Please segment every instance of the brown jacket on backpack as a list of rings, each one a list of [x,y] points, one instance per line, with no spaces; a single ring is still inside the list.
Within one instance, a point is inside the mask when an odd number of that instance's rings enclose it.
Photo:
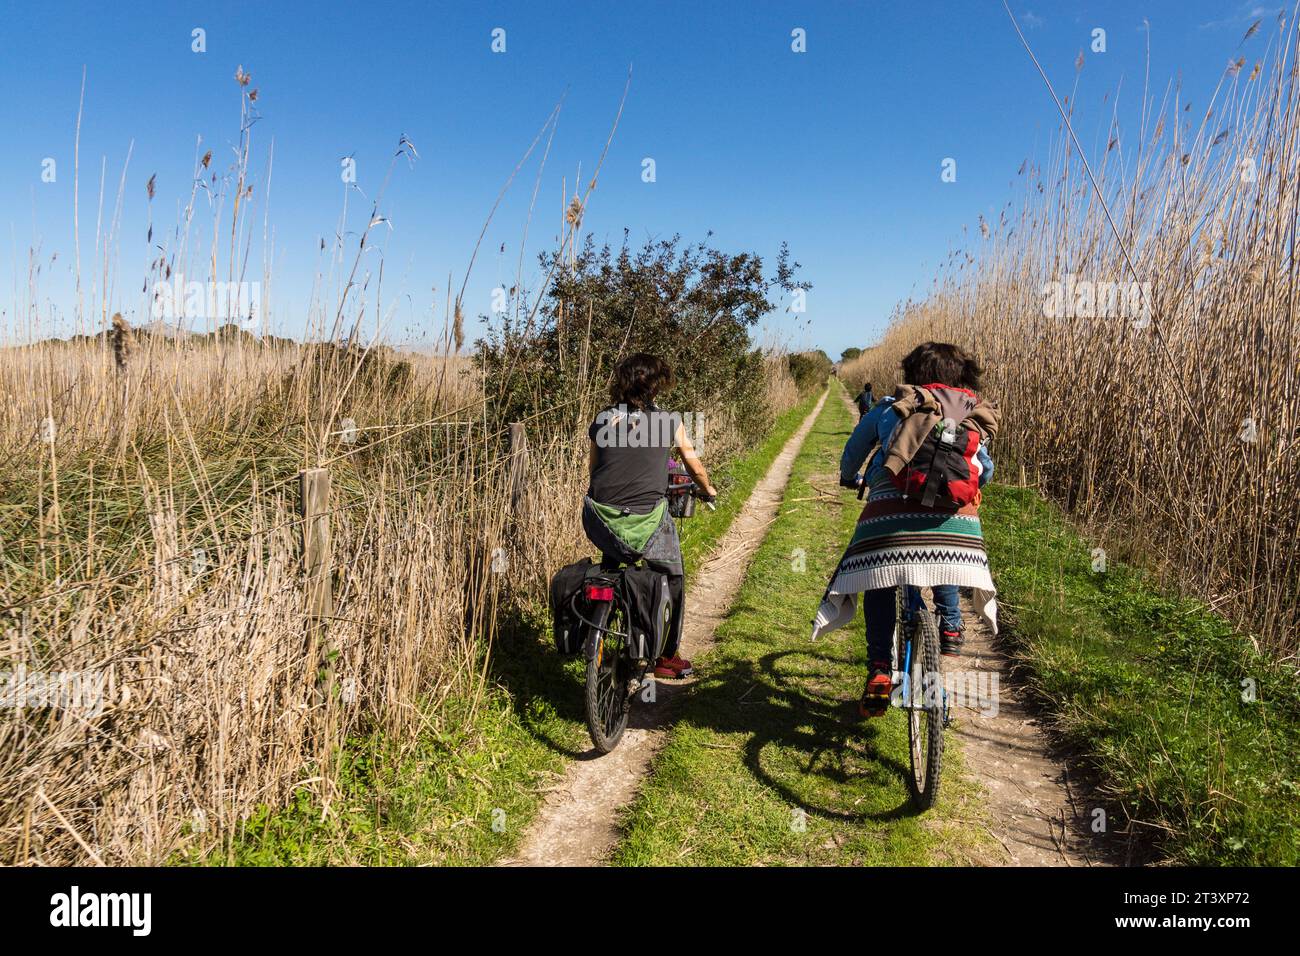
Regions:
[[[996,403],[987,401],[969,390],[946,386],[927,388],[904,384],[896,388],[891,408],[900,418],[886,453],[884,468],[896,477],[904,470],[933,428],[942,420],[951,419],[954,425],[974,427],[985,442],[997,432],[999,412]]]

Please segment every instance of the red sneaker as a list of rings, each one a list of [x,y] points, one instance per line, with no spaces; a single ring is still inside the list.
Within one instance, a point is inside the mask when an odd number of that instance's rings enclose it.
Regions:
[[[859,715],[864,718],[884,716],[888,709],[892,692],[892,671],[889,661],[871,661],[869,669],[869,676],[862,696],[859,702]]]
[[[964,643],[964,637],[961,631],[942,630],[940,637],[940,646],[941,654],[945,656],[961,656],[961,649]]]
[[[692,675],[694,671],[691,661],[675,656],[673,657],[662,657],[657,660],[653,672],[655,676],[668,679],[679,679]]]

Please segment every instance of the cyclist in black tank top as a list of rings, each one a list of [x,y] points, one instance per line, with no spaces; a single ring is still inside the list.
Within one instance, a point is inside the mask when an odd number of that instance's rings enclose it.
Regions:
[[[643,514],[652,510],[663,497],[670,453],[676,442],[676,432],[681,423],[681,416],[664,410],[651,403],[643,409],[622,404],[610,406],[599,413],[589,427],[588,436],[593,447],[588,494],[595,500],[605,504],[631,508],[634,513]]]
[[[653,399],[672,385],[672,371],[662,359],[646,353],[635,353],[620,363],[611,386],[612,405],[599,413],[589,427],[589,499],[631,515],[649,515],[664,501],[670,454],[675,446],[684,465],[700,489],[710,496],[717,494],[685,431],[680,414],[659,409]],[[642,555],[645,562],[667,574],[674,609],[669,641],[653,672],[659,677],[683,677],[692,672],[691,663],[677,656],[682,626],[684,581],[679,545],[671,518],[665,517],[667,534],[656,537],[656,549]],[[589,529],[594,544],[604,551],[606,546]]]

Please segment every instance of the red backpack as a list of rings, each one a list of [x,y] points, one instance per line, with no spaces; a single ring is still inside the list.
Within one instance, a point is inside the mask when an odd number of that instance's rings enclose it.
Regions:
[[[979,478],[982,469],[976,459],[982,435],[978,429],[961,423],[972,405],[965,407],[964,396],[950,396],[947,389],[930,389],[945,413],[928,433],[902,471],[890,478],[907,498],[919,500],[923,507],[954,510],[979,501]]]

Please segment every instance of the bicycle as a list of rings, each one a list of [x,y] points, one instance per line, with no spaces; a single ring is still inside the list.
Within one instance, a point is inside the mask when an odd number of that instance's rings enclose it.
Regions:
[[[896,609],[892,653],[893,687],[889,705],[907,711],[910,773],[908,783],[913,802],[923,811],[933,805],[939,789],[944,745],[944,730],[950,723],[950,701],[942,678],[939,633],[936,614],[924,601],[919,588],[910,585],[896,588]]]
[[[940,782],[945,730],[951,720],[950,701],[942,677],[939,630],[936,614],[925,602],[919,587],[904,585],[895,588],[896,600],[894,632],[891,644],[892,687],[890,705],[907,711],[910,773],[908,783],[913,802],[921,811],[930,808],[936,799]],[[866,489],[865,482],[842,483],[844,487],[856,488],[860,500]]]
[[[633,637],[628,611],[620,597],[619,578],[625,568],[642,564],[627,565],[611,559],[602,559],[600,573],[587,579],[581,592],[591,610],[591,618],[583,615],[577,605],[578,595],[574,596],[571,604],[575,618],[588,628],[582,647],[586,660],[586,672],[584,702],[587,726],[594,747],[600,754],[607,754],[617,746],[628,724],[633,698],[644,685],[646,672],[653,666],[656,651],[645,644],[644,635]],[[675,520],[690,517],[694,510],[694,499],[699,498],[713,509],[712,499],[702,494],[693,480],[676,480],[678,476],[670,473],[670,483],[666,491],[670,513]],[[664,604],[662,627],[668,629],[673,610],[670,597]]]

